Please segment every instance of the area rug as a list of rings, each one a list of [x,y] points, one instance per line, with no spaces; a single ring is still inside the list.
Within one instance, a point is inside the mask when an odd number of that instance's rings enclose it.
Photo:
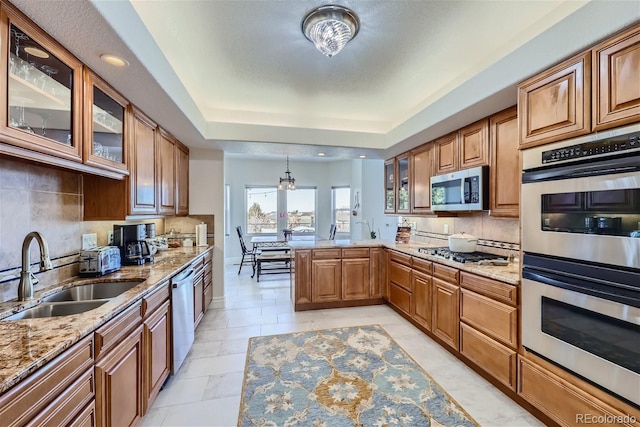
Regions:
[[[474,426],[478,425],[378,324],[250,338],[245,368],[238,426],[304,426],[325,427],[358,426]]]

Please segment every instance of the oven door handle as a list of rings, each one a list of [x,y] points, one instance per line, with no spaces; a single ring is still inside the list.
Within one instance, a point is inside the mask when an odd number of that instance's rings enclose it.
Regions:
[[[575,165],[575,164],[560,166],[553,165],[538,169],[525,171],[522,176],[522,183],[524,184],[537,182],[586,177],[593,176],[634,172],[640,170],[640,162],[636,156],[632,157],[626,157],[606,160],[595,163],[591,163]]]
[[[593,296],[604,299],[630,305],[636,307],[640,307],[640,296],[637,291],[630,291],[620,290],[616,292],[611,291],[611,287],[604,289],[601,287],[596,288],[574,282],[570,283],[558,279],[546,274],[538,272],[527,267],[523,267],[522,275],[523,279],[527,279],[555,287]]]

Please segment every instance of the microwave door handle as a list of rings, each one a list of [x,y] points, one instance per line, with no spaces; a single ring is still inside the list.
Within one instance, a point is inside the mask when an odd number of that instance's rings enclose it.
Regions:
[[[465,196],[465,186],[466,178],[462,178],[464,179],[461,179],[460,192],[461,199],[461,203],[464,204],[466,203]]]

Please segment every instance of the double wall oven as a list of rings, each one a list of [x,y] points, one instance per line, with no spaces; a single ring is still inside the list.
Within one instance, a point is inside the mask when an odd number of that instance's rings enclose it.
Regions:
[[[522,343],[525,348],[567,369],[635,405],[640,406],[640,124],[523,151],[523,169],[521,206],[523,262],[522,299]]]

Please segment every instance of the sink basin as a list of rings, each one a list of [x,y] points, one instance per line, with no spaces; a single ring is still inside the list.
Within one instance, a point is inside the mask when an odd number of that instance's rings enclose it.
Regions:
[[[43,302],[77,301],[82,301],[97,300],[113,298],[138,285],[140,281],[130,281],[126,282],[104,282],[87,284],[65,289],[43,298]]]
[[[54,317],[70,315],[82,313],[96,308],[108,302],[108,300],[92,300],[94,301],[70,302],[42,303],[32,308],[25,310],[3,319],[1,320],[12,320],[29,319]]]

